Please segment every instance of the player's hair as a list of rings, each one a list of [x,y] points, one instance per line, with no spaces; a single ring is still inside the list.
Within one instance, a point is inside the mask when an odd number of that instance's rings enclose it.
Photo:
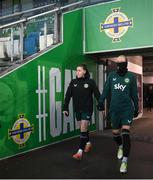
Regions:
[[[128,62],[128,60],[126,56],[125,55],[121,55],[117,57],[119,58],[123,58],[127,61],[125,62]]]
[[[86,71],[85,76],[85,78],[90,78],[90,73],[89,72],[86,64],[81,64],[76,67],[82,67],[84,71],[85,70]]]

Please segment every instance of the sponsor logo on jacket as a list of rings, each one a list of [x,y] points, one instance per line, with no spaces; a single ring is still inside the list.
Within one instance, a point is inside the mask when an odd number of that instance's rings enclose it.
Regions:
[[[115,90],[119,90],[124,91],[126,87],[126,85],[123,85],[119,83],[118,84],[114,84],[114,88]]]

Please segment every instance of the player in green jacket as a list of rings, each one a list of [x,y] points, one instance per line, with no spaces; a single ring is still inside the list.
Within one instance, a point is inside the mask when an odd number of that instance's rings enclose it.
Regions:
[[[111,121],[113,137],[118,146],[118,150],[117,155],[118,159],[122,159],[122,162],[120,168],[120,172],[122,173],[126,173],[127,171],[127,161],[129,156],[131,143],[130,142],[130,126],[132,122],[133,118],[138,116],[138,95],[137,84],[136,79],[133,73],[128,71],[127,66],[128,62],[125,56],[119,56],[117,60],[117,71],[114,71],[110,73],[106,82],[104,86],[104,89],[102,94],[99,100],[99,107],[103,107],[104,110],[104,102],[106,98],[110,95],[111,95],[111,99],[109,112]]]

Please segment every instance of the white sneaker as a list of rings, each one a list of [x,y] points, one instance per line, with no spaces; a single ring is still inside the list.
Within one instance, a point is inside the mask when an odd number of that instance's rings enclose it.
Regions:
[[[120,173],[127,173],[127,162],[122,162],[120,168]]]
[[[123,148],[118,147],[120,148],[118,148],[117,157],[118,159],[122,159],[123,157]]]

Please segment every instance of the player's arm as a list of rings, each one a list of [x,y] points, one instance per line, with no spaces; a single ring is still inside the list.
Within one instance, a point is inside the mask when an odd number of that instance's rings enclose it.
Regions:
[[[97,101],[99,101],[100,95],[99,89],[98,88],[94,80],[92,80],[92,90]]]
[[[68,116],[69,114],[69,106],[68,108],[70,100],[72,96],[72,81],[71,81],[66,92],[64,102],[63,109],[63,113]]]
[[[137,81],[135,76],[134,76],[132,81],[131,88],[131,97],[133,101],[135,110],[134,115],[134,117],[137,117],[138,115],[138,109],[139,111],[138,106],[138,94]]]
[[[98,105],[99,107],[103,107],[104,110],[104,102],[106,98],[110,95],[111,87],[111,74],[110,74],[107,79],[104,85],[104,88],[102,94],[99,99],[99,104]]]

